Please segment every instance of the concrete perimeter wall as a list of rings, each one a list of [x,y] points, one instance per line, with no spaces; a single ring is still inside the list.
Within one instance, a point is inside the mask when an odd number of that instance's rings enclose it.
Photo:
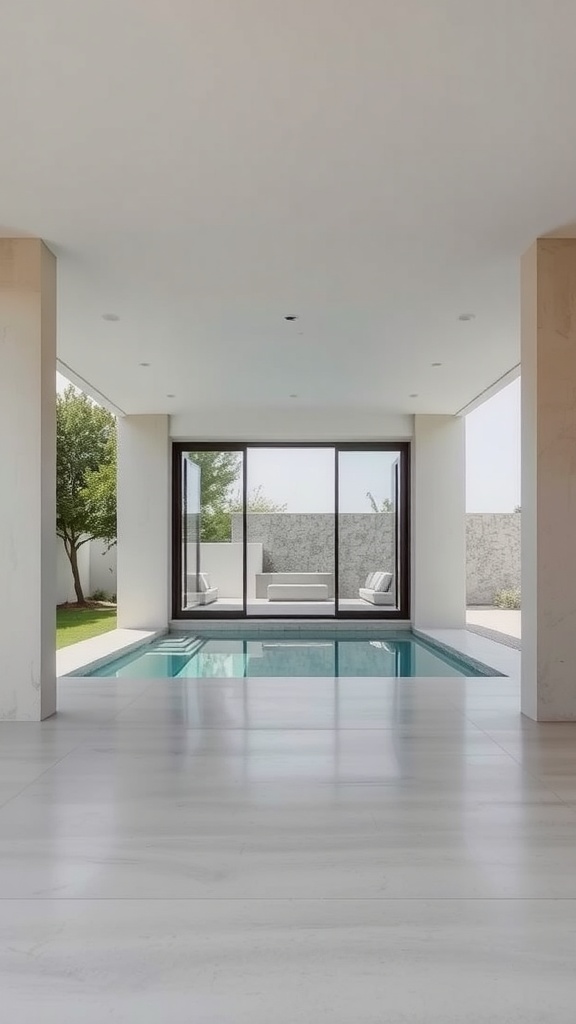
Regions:
[[[492,605],[496,593],[501,589],[521,588],[521,513],[469,513],[466,517],[467,557],[467,604],[472,605]]]
[[[252,514],[248,514],[248,542],[262,546],[262,570],[284,572],[333,572],[333,517],[328,514],[293,513]],[[521,513],[469,513],[466,517],[467,557],[467,604],[472,605],[491,605],[498,590],[520,588]],[[355,597],[360,584],[371,570],[392,568],[393,562],[394,515],[389,513],[375,514],[342,514],[340,526],[341,550],[347,554],[340,559],[340,584],[342,597]],[[109,550],[100,542],[93,542],[80,548],[80,570],[86,596],[100,589],[110,595],[116,593],[116,546]],[[62,543],[58,541],[57,602],[75,601],[71,572]],[[242,535],[242,517],[234,515],[232,523],[232,541],[240,543]],[[209,567],[217,587],[218,564],[215,551],[211,551]],[[206,545],[206,549],[227,548],[231,545]],[[261,558],[258,553],[258,572]]]
[[[467,565],[467,604],[472,605],[492,604],[497,591],[520,586],[521,515],[517,513],[471,513],[466,515]],[[263,543],[263,571],[296,572],[333,570],[333,517],[329,514],[296,513],[248,514],[248,541]],[[340,518],[340,591],[342,597],[354,597],[370,571],[392,569],[394,562],[394,535],[395,517],[393,513],[374,513],[358,514],[344,513]],[[241,540],[242,517],[233,515],[232,540]]]
[[[109,598],[116,594],[117,584],[116,564],[117,554],[116,546],[110,548],[101,541],[92,541],[81,546],[78,553],[78,560],[80,577],[85,597],[90,597],[95,591],[103,591]],[[62,541],[57,539],[57,604],[68,602],[75,602],[76,598],[70,564]]]

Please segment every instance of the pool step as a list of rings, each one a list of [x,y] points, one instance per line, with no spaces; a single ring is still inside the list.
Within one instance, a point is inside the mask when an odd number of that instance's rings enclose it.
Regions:
[[[186,655],[191,656],[195,654],[205,642],[203,639],[197,637],[181,636],[168,636],[157,641],[154,645],[154,653],[159,653],[167,655]]]

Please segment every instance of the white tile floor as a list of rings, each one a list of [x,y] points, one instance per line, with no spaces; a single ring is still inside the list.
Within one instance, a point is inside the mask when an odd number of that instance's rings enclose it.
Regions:
[[[396,1024],[543,1024],[573,1024],[576,925],[576,725],[536,725],[518,715],[518,684],[509,678],[466,680],[297,680],[157,681],[61,680],[59,716],[41,725],[0,725],[0,980],[2,1019],[11,1024],[159,1024]]]

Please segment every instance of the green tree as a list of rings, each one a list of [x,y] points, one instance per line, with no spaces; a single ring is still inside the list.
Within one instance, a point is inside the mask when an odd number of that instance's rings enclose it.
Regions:
[[[378,505],[372,493],[369,490],[366,494],[366,496],[369,500],[372,512],[377,513],[388,513],[393,511],[393,504],[391,500],[386,498],[382,500],[381,504]]]
[[[241,470],[241,454],[236,452],[204,451],[189,453],[188,459],[200,467],[201,473],[200,495],[201,501],[201,516],[200,539],[204,542],[227,542],[231,541],[232,525],[232,514],[242,512],[242,501],[237,485]],[[278,504],[267,498],[261,485],[248,494],[247,511],[251,513],[270,513],[286,511],[286,504]]]
[[[111,543],[116,539],[116,422],[113,415],[70,386],[57,399],[57,499],[56,532],[63,542],[70,563],[78,604],[86,604],[78,567],[78,551],[82,545],[93,539],[101,539]]]
[[[208,542],[229,541],[231,536],[231,526],[230,507],[232,487],[237,481],[241,471],[241,455],[237,452],[204,451],[188,453],[189,460],[200,467],[201,474],[201,541]]]
[[[229,509],[224,505],[202,511],[201,517],[200,538],[202,542],[229,542],[231,539],[231,514]]]
[[[189,459],[201,469],[201,499],[203,511],[214,508],[220,507],[225,504],[230,495],[231,489],[238,479],[241,469],[241,454],[237,452],[213,451],[203,451],[189,453]]]
[[[243,508],[241,496],[237,494],[232,498],[226,495],[219,506],[211,508],[207,514],[202,507],[201,522],[201,540],[207,540],[219,542],[230,542],[232,535],[232,515],[242,513]],[[247,497],[247,512],[260,514],[267,513],[279,513],[286,512],[287,505],[275,503],[264,495],[262,487],[258,486]]]
[[[279,504],[270,499],[264,494],[262,485],[259,485],[248,494],[247,503],[247,512],[256,514],[277,513],[285,513],[287,510],[287,503]],[[230,506],[230,511],[235,513],[242,512],[242,501],[240,495],[236,495]]]

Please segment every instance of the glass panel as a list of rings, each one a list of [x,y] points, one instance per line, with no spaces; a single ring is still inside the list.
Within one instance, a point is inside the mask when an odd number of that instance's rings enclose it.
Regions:
[[[258,616],[333,616],[335,612],[334,589],[335,575],[335,450],[331,448],[249,447],[247,458],[247,614]]]
[[[181,599],[183,609],[190,609],[196,607],[200,602],[199,580],[200,564],[200,468],[191,462],[187,454],[182,454],[182,561]]]
[[[183,453],[183,469],[182,474],[184,511],[182,564],[185,581],[183,609],[197,611],[207,615],[229,611],[242,612],[244,608],[244,566],[243,543],[243,456],[240,451],[191,451]]]
[[[360,450],[338,452],[339,548],[339,610],[360,612],[364,614],[379,613],[398,609],[399,554],[400,544],[398,525],[399,503],[400,453],[391,451]]]

